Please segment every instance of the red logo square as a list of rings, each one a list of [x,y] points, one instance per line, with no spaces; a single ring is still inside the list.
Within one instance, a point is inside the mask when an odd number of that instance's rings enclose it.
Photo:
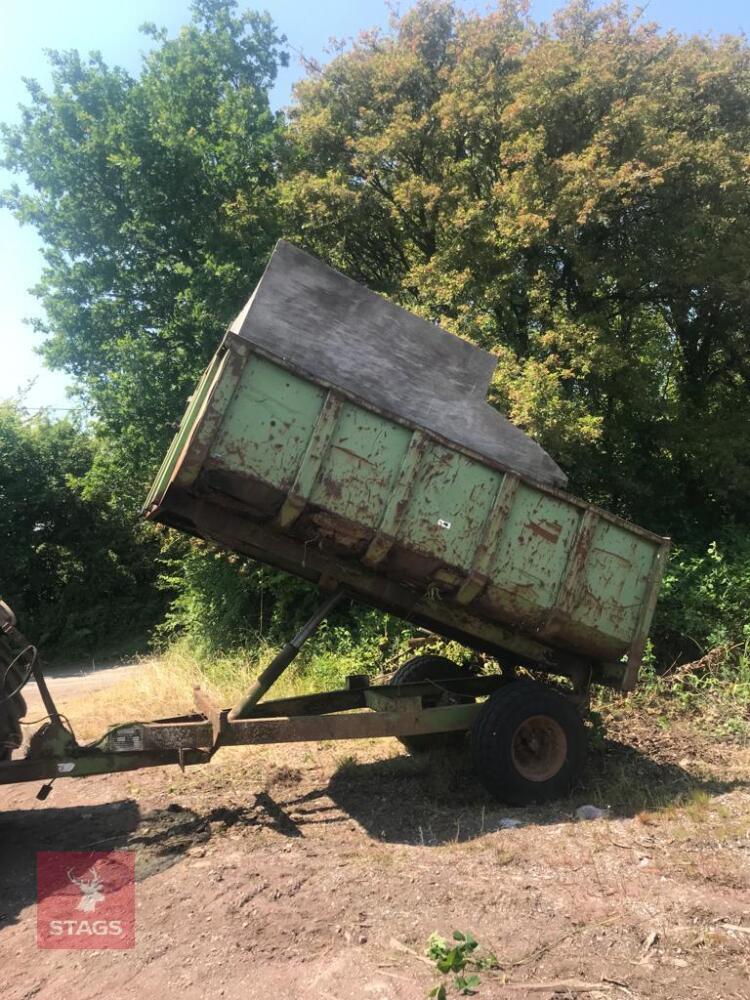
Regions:
[[[125,949],[135,947],[135,854],[130,851],[99,852],[37,852],[37,945],[45,949]]]

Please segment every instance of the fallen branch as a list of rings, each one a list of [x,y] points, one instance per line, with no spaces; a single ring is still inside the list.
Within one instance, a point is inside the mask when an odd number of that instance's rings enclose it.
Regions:
[[[421,955],[417,952],[396,939],[395,938],[391,938],[389,943],[392,948],[397,951],[408,954],[431,968],[434,968],[434,963],[425,956]]]
[[[659,937],[659,932],[655,929],[653,929],[644,941],[639,957],[638,963],[633,964],[644,964],[649,951],[656,943]]]
[[[573,992],[589,992],[614,989],[616,985],[621,988],[620,984],[615,984],[609,981],[603,980],[596,982],[590,982],[571,980],[558,980],[535,983],[504,983],[501,988],[508,990],[525,990],[531,992],[564,991]]]
[[[504,961],[499,960],[499,964],[502,969],[511,969],[519,967],[533,961],[537,961],[543,957],[554,948],[571,938],[577,933],[577,929],[565,933],[558,937],[548,942],[544,942],[515,959]]]

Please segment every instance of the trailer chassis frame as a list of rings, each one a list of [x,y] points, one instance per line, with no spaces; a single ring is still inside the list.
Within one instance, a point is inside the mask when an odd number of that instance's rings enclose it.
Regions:
[[[481,703],[443,705],[433,708],[422,708],[423,697],[435,694],[435,685],[426,683],[359,687],[360,677],[356,675],[355,686],[329,692],[261,702],[253,713],[241,719],[231,719],[232,710],[218,706],[199,688],[194,693],[199,714],[112,727],[96,744],[78,745],[68,730],[51,722],[47,727],[47,738],[39,754],[0,764],[0,784],[110,773],[164,765],[190,766],[208,763],[219,749],[230,746],[414,736],[469,730],[482,707]],[[457,701],[489,694],[507,681],[499,674],[442,682],[439,689],[447,699],[454,695]]]
[[[35,676],[51,705],[50,721],[33,736],[26,758],[0,763],[0,784],[104,774],[165,765],[191,766],[208,763],[219,749],[229,746],[413,736],[461,732],[470,729],[483,705],[474,699],[489,695],[513,678],[509,674],[464,677],[439,682],[371,685],[367,675],[351,675],[345,689],[266,701],[261,700],[331,610],[347,596],[341,589],[327,595],[310,619],[255,680],[247,696],[231,709],[222,708],[197,687],[194,692],[197,714],[152,721],[127,723],[112,727],[95,742],[81,746],[62,721],[46,688],[40,671]],[[438,689],[442,704],[425,709],[422,699],[434,696]],[[48,785],[41,790],[40,797],[46,797]]]

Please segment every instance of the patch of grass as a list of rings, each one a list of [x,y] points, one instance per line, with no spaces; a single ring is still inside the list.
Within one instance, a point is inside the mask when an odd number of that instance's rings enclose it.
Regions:
[[[699,781],[677,765],[661,764],[622,745],[616,745],[605,752],[593,754],[578,797],[601,808],[610,807],[614,814],[629,815],[646,811],[656,812],[666,808],[699,785]]]
[[[204,683],[198,666],[187,659],[176,660],[169,658],[145,658],[131,676],[110,686],[70,701],[59,700],[59,707],[69,718],[79,740],[87,740],[100,736],[107,727],[131,721],[143,721],[194,712],[193,687]]]
[[[697,660],[661,674],[655,671],[651,656],[647,655],[636,691],[625,700],[607,689],[594,690],[593,708],[605,729],[609,715],[643,713],[652,716],[660,728],[667,731],[677,720],[692,719],[700,722],[702,732],[707,737],[735,742],[750,742],[750,646],[724,646],[716,647]]]
[[[717,743],[728,742],[745,747],[750,744],[750,650],[718,646],[699,660],[659,676],[648,659],[637,690],[626,698],[605,689],[593,689],[591,746],[593,751],[582,794],[595,804],[611,806],[615,813],[652,817],[670,808],[701,810],[703,801],[722,790],[720,778],[706,790],[706,761],[714,755],[701,753],[701,748],[715,750]],[[630,748],[646,746],[647,753]]]
[[[711,796],[704,789],[691,789],[684,797],[677,807],[681,809],[692,822],[700,822],[704,821],[711,810],[712,802]]]
[[[112,686],[60,707],[68,714],[79,738],[88,739],[98,736],[109,726],[129,721],[143,721],[194,712],[193,689],[199,687],[218,703],[227,706],[235,704],[247,691],[256,677],[279,650],[263,642],[253,649],[240,650],[230,655],[221,655],[198,659],[185,642],[172,645],[160,656],[145,659],[133,676]],[[272,688],[271,697],[281,698],[322,691],[343,686],[347,674],[362,671],[355,652],[339,657],[328,651],[308,653],[304,651]]]
[[[334,774],[341,778],[355,775],[359,767],[359,762],[357,758],[354,754],[346,754],[339,756],[335,759]]]
[[[504,847],[497,847],[494,851],[494,863],[499,867],[504,867],[510,865],[515,859],[515,853],[512,851]]]
[[[686,819],[693,823],[703,823],[708,819],[712,809],[712,798],[706,790],[697,786],[688,789],[670,801],[641,810],[638,815],[639,820],[645,824],[654,823],[664,820]]]
[[[298,768],[290,766],[286,764],[277,765],[273,764],[266,764],[263,769],[264,783],[264,790],[268,791],[277,787],[283,788],[297,786],[302,780],[302,773]]]
[[[279,647],[260,640],[256,645],[225,654],[196,657],[184,641],[169,648],[164,659],[179,665],[187,662],[191,669],[196,669],[214,691],[218,692],[225,703],[232,703],[244,694],[261,671],[279,651]],[[347,675],[366,672],[363,656],[355,649],[339,653],[312,644],[304,649],[274,685],[269,697],[282,698],[324,691],[344,686]]]

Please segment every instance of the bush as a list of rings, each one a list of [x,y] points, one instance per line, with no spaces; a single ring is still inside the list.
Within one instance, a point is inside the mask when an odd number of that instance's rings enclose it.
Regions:
[[[16,612],[20,626],[32,640],[50,650],[91,651],[103,641],[129,639],[152,624],[163,610],[163,602],[154,590],[156,544],[151,534],[87,481],[102,446],[92,432],[74,420],[52,421],[43,415],[32,416],[13,403],[0,404],[0,594]]]
[[[664,669],[699,658],[710,650],[720,646],[742,653],[750,641],[750,536],[734,530],[720,542],[715,541],[702,551],[692,551],[686,547],[674,549],[665,575],[652,633],[657,669]]]
[[[235,653],[253,656],[259,646],[275,646],[284,644],[311,615],[321,600],[318,588],[311,584],[237,554],[224,552],[202,542],[170,539],[163,561],[165,569],[160,584],[175,594],[163,623],[156,632],[165,643],[180,639],[187,642],[195,656],[205,662]],[[340,663],[347,664],[344,673],[376,671],[385,659],[393,655],[413,629],[395,617],[350,602],[343,602],[322,624],[306,648],[318,674],[325,674],[331,682],[338,682],[343,675]]]

